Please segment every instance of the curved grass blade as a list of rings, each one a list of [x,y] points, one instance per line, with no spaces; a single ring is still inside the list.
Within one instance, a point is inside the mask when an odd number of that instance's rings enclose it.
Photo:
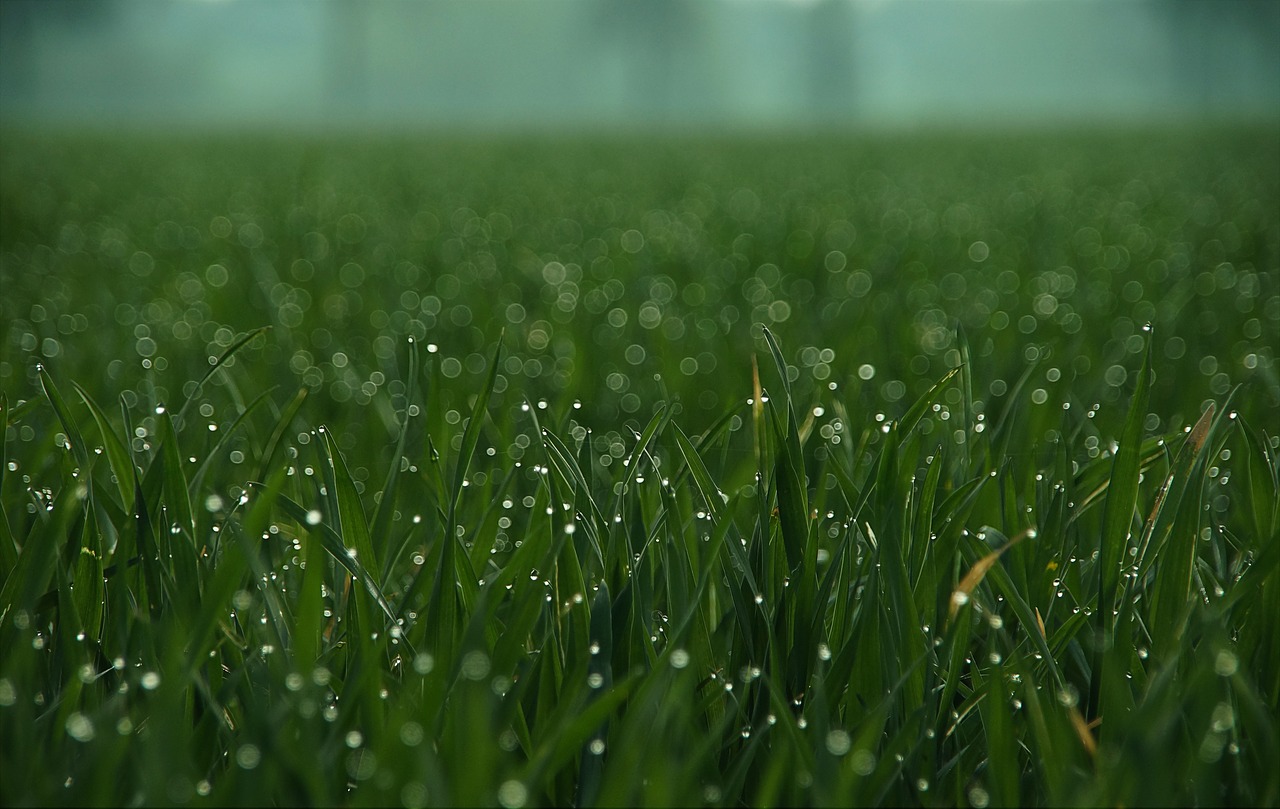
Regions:
[[[1005,552],[1024,539],[1035,536],[1035,528],[1027,528],[996,550],[982,557],[978,562],[973,565],[957,585],[951,596],[949,607],[949,620],[953,620],[959,608],[970,601],[974,590],[988,572]],[[991,530],[984,527],[984,531]]]
[[[949,371],[927,391],[917,399],[902,418],[899,425],[899,431],[902,436],[908,436],[917,425],[938,396],[957,375],[961,373],[963,366],[959,366]]]
[[[251,414],[267,400],[271,391],[267,390],[252,400],[237,417],[229,429],[219,431],[220,437],[213,447],[209,450],[195,473],[190,480],[190,486],[193,491],[198,490],[209,467],[214,458],[218,457],[222,449],[245,423]]]
[[[615,517],[623,514],[622,506],[625,497],[638,473],[639,467],[639,461],[647,451],[649,445],[668,415],[669,409],[665,403],[659,403],[658,408],[646,426],[643,432],[638,435],[636,444],[628,458],[626,465],[627,471],[618,492],[614,510]]]
[[[715,484],[705,464],[690,440],[674,421],[670,425],[678,448],[685,460],[686,465],[703,500],[716,523],[720,520],[726,502],[725,496]]]
[[[1155,556],[1156,569],[1150,617],[1154,644],[1162,657],[1176,655],[1179,648],[1178,640],[1185,630],[1190,615],[1189,605],[1195,602],[1193,573],[1199,551],[1200,507],[1204,497],[1205,455],[1196,449],[1189,459],[1186,471],[1187,482],[1169,527],[1167,541]],[[1214,429],[1211,424],[1201,441],[1206,444]],[[1183,448],[1191,444],[1196,433],[1194,428]],[[1199,485],[1190,486],[1193,481]]]
[[[999,460],[1009,456],[1009,445],[1012,435],[1012,423],[1022,409],[1019,407],[1021,391],[1039,366],[1041,361],[1037,360],[1029,363],[1017,380],[1009,389],[1005,397],[1005,405],[989,434],[988,452],[992,466],[998,465]]]
[[[195,528],[187,481],[183,472],[176,434],[172,420],[166,411],[158,417],[160,449],[165,459],[164,477],[162,483],[164,496],[172,513],[172,518],[188,536],[193,536]]]
[[[767,327],[762,327],[762,331],[776,365],[782,384],[786,400],[788,415],[788,423],[794,430],[796,422],[796,418],[792,400],[791,389],[786,363],[780,347],[776,339]]]
[[[238,521],[228,519],[225,529],[234,539],[240,553],[248,563],[249,569],[255,579],[265,582],[258,590],[262,595],[266,615],[282,649],[292,648],[289,621],[286,616],[285,605],[277,584],[271,582],[270,576],[272,571],[269,566],[265,564],[260,550],[261,542],[247,535]]]
[[[539,753],[528,765],[528,774],[524,780],[533,783],[540,782],[545,774],[559,771],[588,742],[598,729],[627,698],[637,681],[633,676],[625,680],[607,692],[600,695],[587,706],[570,718],[566,717],[551,731],[551,738],[544,740]]]
[[[283,411],[274,428],[265,446],[252,479],[260,480],[266,477],[267,470],[271,468],[272,462],[279,447],[285,432],[297,414],[308,395],[308,387],[302,386]]]
[[[73,382],[72,386],[88,408],[99,430],[103,443],[103,448],[116,481],[121,498],[121,505],[127,509],[132,499],[132,486],[133,478],[136,473],[125,444],[112,428],[104,413],[88,392],[77,383]]]
[[[884,568],[880,580],[886,601],[879,613],[879,619],[885,623],[884,635],[891,651],[886,657],[886,672],[891,680],[907,676],[905,666],[911,661],[918,662],[925,653],[922,638],[917,630],[920,620],[911,588],[905,553],[907,523],[904,515],[907,493],[900,461],[902,435],[896,422],[890,422],[886,433],[877,471],[875,516],[878,522],[873,532],[868,525],[868,533],[876,542],[877,563]],[[905,699],[912,701],[922,699],[924,673],[918,668],[912,668],[909,686],[902,692]],[[911,712],[918,706],[908,702],[905,706]]]
[[[7,427],[18,423],[29,413],[35,410],[39,405],[39,398],[20,400],[14,404],[5,408],[3,419],[0,424]]]
[[[341,535],[328,523],[322,520],[318,523],[314,522],[314,515],[310,515],[306,509],[284,494],[276,493],[274,498],[289,517],[316,537],[327,552],[359,582],[363,583],[364,587],[391,623],[395,623],[396,619],[395,613],[378,584],[359,559],[358,553],[354,556],[349,553]],[[255,488],[263,485],[254,483]]]
[[[1191,476],[1192,470],[1209,434],[1217,408],[1211,402],[1187,437],[1174,459],[1169,473],[1159,489],[1156,499],[1145,525],[1138,547],[1138,572],[1140,581],[1152,562],[1152,556],[1158,555],[1172,525],[1167,521],[1162,522],[1161,518],[1168,505],[1176,513]],[[1160,536],[1156,536],[1158,523],[1162,528]],[[1151,547],[1154,539],[1156,548]]]
[[[548,460],[566,482],[574,489],[575,493],[580,493],[585,500],[592,519],[586,522],[584,527],[596,558],[603,570],[606,564],[597,526],[608,526],[603,514],[591,493],[590,483],[566,445],[549,430],[544,428],[540,432]]]
[[[979,667],[969,668],[975,692],[984,695],[978,704],[988,752],[987,769],[992,803],[998,806],[1013,806],[1022,805],[1019,797],[1020,758],[1013,726],[1012,715],[1007,706],[1009,699],[1006,692],[1006,680],[1001,663],[995,663],[986,678],[982,678]]]
[[[53,380],[43,365],[39,365],[38,371],[42,388],[66,434],[68,443],[78,466],[87,481],[90,465],[90,457],[77,422],[62,398]]]
[[[84,517],[72,580],[73,584],[72,602],[76,605],[76,611],[81,629],[94,644],[100,639],[102,627],[102,558],[101,535],[97,529],[91,500],[84,503]]]
[[[201,594],[199,610],[185,640],[184,668],[191,676],[206,663],[208,653],[214,644],[215,631],[226,615],[236,590],[242,589],[250,569],[249,561],[236,543],[229,543],[221,552]],[[266,484],[250,483],[257,493],[240,522],[240,533],[249,536],[256,536],[265,528],[275,503],[280,496],[280,488],[286,476],[286,467],[277,467],[272,477]],[[306,525],[304,510],[300,525]]]
[[[1066,522],[1069,527],[1100,503],[1106,503],[1105,496],[1111,488],[1112,480],[1108,475],[1110,470],[1106,464],[1107,458],[1103,456],[1090,462],[1078,473],[1073,484],[1078,491],[1088,491],[1086,495],[1080,497],[1071,510]],[[1167,448],[1160,437],[1152,437],[1143,441],[1139,461],[1139,472],[1144,473],[1156,463],[1167,458]]]
[[[1240,423],[1247,452],[1247,477],[1254,521],[1254,531],[1257,536],[1263,537],[1280,534],[1280,463],[1264,434],[1260,435],[1244,418],[1237,418]]]
[[[191,391],[175,419],[181,423],[187,410],[194,401],[205,383],[237,352],[256,337],[268,331],[273,327],[269,325],[257,328],[234,342],[215,359],[210,368]]]
[[[64,541],[81,506],[74,489],[69,487],[64,489],[54,498],[51,515],[36,524],[18,552],[16,564],[8,573],[0,592],[0,618],[12,618],[12,609],[29,609],[48,594],[46,590],[56,566],[60,564],[58,559],[59,543]]]
[[[189,495],[188,483],[184,473],[175,430],[169,414],[165,412],[158,416],[160,448],[163,457],[161,486],[164,500],[168,509],[168,524],[161,527],[160,540],[162,555],[168,558],[175,588],[174,597],[181,600],[185,610],[194,610],[199,596],[199,575],[194,543],[195,521]],[[178,531],[170,530],[175,525]]]
[[[333,472],[334,496],[338,512],[338,531],[348,551],[354,551],[355,557],[369,569],[378,570],[378,556],[372,542],[366,517],[354,480],[343,456],[330,430],[321,426],[320,431],[324,439],[321,445]]]

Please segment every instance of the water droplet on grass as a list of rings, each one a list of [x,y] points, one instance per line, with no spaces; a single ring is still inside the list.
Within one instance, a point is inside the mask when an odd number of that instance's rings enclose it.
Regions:
[[[1229,677],[1235,674],[1238,670],[1238,660],[1235,654],[1227,650],[1220,650],[1215,657],[1214,666],[1215,673],[1223,677]]]
[[[261,763],[261,754],[259,749],[253,744],[244,744],[236,751],[236,762],[242,769],[249,770],[255,769]]]
[[[520,809],[525,805],[528,795],[527,789],[521,782],[514,780],[507,780],[498,788],[498,802],[506,809]],[[598,741],[593,744],[599,743],[601,747],[599,752],[594,751],[597,755],[603,752],[603,742]]]

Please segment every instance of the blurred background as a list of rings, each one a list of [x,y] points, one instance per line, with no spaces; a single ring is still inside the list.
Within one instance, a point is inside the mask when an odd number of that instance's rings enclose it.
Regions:
[[[4,0],[0,5],[0,124],[108,127],[304,128],[417,128],[475,130],[819,129],[972,126],[1031,126],[1273,122],[1280,117],[1280,2],[1261,0],[529,0],[270,0]]]

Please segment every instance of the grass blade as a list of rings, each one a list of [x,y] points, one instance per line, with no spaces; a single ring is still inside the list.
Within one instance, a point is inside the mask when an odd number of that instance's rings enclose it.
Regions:
[[[1090,678],[1090,692],[1087,716],[1091,719],[1097,716],[1101,706],[1099,701],[1103,682],[1104,651],[1116,645],[1113,608],[1118,594],[1121,572],[1138,498],[1143,425],[1146,418],[1151,376],[1151,341],[1148,336],[1136,387],[1114,459],[1106,497],[1098,569],[1096,621],[1100,644],[1094,649],[1094,663]]]
[[[90,457],[77,422],[66,405],[48,371],[41,365],[38,369],[39,377],[44,393],[52,406],[67,437],[67,442],[78,467],[82,470],[85,479],[89,481]]]
[[[211,364],[210,368],[191,390],[176,418],[177,422],[184,422],[184,416],[206,382],[220,369],[242,348],[258,336],[269,331],[272,327],[268,325],[260,327],[249,332],[229,345]]]
[[[950,601],[949,619],[954,619],[959,608],[970,601],[974,590],[1003,554],[1012,547],[1024,539],[1035,536],[1034,528],[1029,528],[1020,533],[996,550],[984,556],[972,566],[953,591]]]
[[[104,413],[88,393],[78,384],[73,382],[73,387],[88,408],[100,432],[104,450],[116,481],[120,496],[121,506],[127,509],[133,498],[133,482],[135,471],[125,443],[111,427]]]
[[[706,466],[696,448],[677,424],[671,422],[669,426],[674,436],[678,449],[684,459],[703,501],[717,523],[720,521],[727,499],[714,483]]]
[[[911,406],[901,420],[899,428],[899,433],[905,437],[913,431],[929,408],[957,375],[961,373],[963,365],[950,370]]]
[[[272,492],[271,496],[292,520],[304,528],[314,537],[318,539],[329,555],[355,579],[361,583],[390,623],[396,622],[396,615],[380,586],[359,559],[359,554],[352,555],[342,536],[323,518],[304,508],[295,501],[271,488],[271,484],[253,484],[259,490]]]
[[[408,341],[409,347],[409,362],[405,398],[405,409],[402,416],[395,449],[384,484],[379,495],[370,524],[370,531],[375,540],[385,545],[389,544],[391,518],[395,511],[402,463],[405,456],[406,444],[411,418],[411,412],[415,407],[418,373],[418,344],[411,336]],[[388,546],[382,571],[383,581],[390,575],[390,566],[396,555],[394,550]]]
[[[359,560],[366,569],[379,570],[377,549],[373,546],[366,517],[360,497],[346,462],[330,430],[322,427],[318,430],[322,434],[326,460],[334,471],[334,497],[337,507],[337,532],[344,544],[346,554]]]
[[[272,466],[285,432],[293,421],[308,395],[308,387],[302,386],[283,411],[266,443],[254,473],[251,479],[256,480],[262,480],[266,478],[268,471]]]
[[[487,414],[488,403],[493,392],[498,371],[505,329],[499,337],[489,364],[487,376],[481,391],[476,400],[470,417],[467,422],[455,468],[450,509],[452,525],[465,480],[478,444],[480,432]]]

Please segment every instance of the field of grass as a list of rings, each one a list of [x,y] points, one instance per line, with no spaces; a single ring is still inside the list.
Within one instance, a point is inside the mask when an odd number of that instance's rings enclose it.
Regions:
[[[85,137],[6,133],[0,153],[0,796],[3,804],[378,805],[712,805],[1280,805],[1280,158],[1276,131],[1005,137],[620,141]]]

